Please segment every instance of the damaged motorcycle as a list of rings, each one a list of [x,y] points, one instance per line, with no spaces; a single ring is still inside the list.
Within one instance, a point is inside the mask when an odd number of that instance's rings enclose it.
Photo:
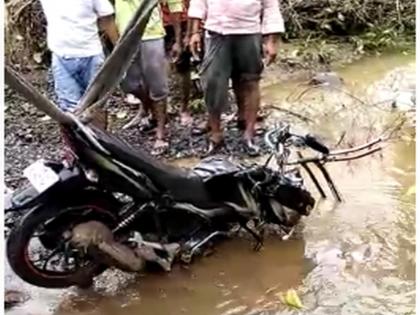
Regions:
[[[71,152],[71,157],[59,162],[38,160],[23,171],[30,184],[14,193],[5,212],[23,214],[18,222],[12,225],[7,241],[7,258],[14,272],[25,281],[37,286],[49,288],[63,288],[75,285],[82,287],[90,286],[94,278],[110,267],[116,267],[126,271],[139,272],[148,264],[156,265],[168,272],[175,261],[191,262],[194,256],[199,256],[211,243],[234,235],[240,230],[247,231],[255,240],[255,251],[262,247],[264,238],[264,226],[274,224],[288,236],[303,217],[310,214],[315,204],[315,199],[305,187],[300,170],[305,169],[323,198],[327,196],[308,165],[312,164],[319,168],[338,202],[342,198],[325,167],[326,163],[359,158],[380,150],[379,139],[362,146],[346,150],[331,151],[314,136],[294,134],[289,125],[278,125],[266,133],[265,140],[272,153],[264,165],[234,163],[223,157],[212,157],[205,159],[191,170],[172,167],[155,159],[142,150],[136,150],[119,138],[91,124],[85,116],[62,112],[10,67],[5,68],[5,82],[58,122],[64,139]],[[123,36],[89,88],[81,102],[82,109],[102,103],[116,83],[105,79],[111,77],[120,78],[136,51],[139,30],[143,31],[156,1],[143,1],[127,32]],[[305,157],[299,152],[307,148],[319,152],[315,157]],[[275,168],[269,165],[274,160]]]

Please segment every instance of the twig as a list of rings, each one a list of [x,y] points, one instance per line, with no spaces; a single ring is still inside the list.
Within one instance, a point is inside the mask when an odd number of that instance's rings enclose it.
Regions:
[[[21,13],[25,8],[31,5],[36,1],[34,0],[28,0],[28,1],[24,3],[17,9],[16,10],[11,17],[11,20],[14,21]],[[12,7],[12,3],[9,3],[8,6],[11,7]]]
[[[307,117],[295,112],[291,111],[287,109],[282,108],[271,105],[267,106],[266,107],[266,108],[273,109],[279,111],[284,112],[288,114],[296,117],[304,121],[305,122],[314,122],[311,118]]]
[[[396,3],[396,8],[398,20],[398,22],[401,26],[402,23],[400,7],[400,1],[398,0],[396,0],[395,5]]]
[[[339,139],[335,145],[334,146],[336,149],[339,145],[340,146],[344,139],[346,135],[346,133],[347,132],[343,131]]]
[[[361,153],[357,155],[346,157],[339,157],[341,158],[333,157],[328,157],[324,159],[319,157],[314,157],[301,159],[285,163],[287,164],[285,165],[295,165],[305,163],[313,163],[321,161],[329,163],[332,162],[338,162],[354,160],[373,154],[383,149],[381,148],[383,147],[378,147],[373,149],[372,149],[363,153]]]

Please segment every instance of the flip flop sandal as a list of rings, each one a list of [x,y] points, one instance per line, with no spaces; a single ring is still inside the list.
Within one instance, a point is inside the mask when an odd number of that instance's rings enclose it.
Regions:
[[[158,156],[162,155],[166,152],[169,147],[169,143],[165,142],[167,143],[165,145],[161,145],[157,147],[153,147],[152,151],[151,152],[152,155],[154,156]]]
[[[181,126],[186,127],[190,125],[194,122],[194,118],[190,115],[189,117],[182,117],[182,115],[180,115],[179,120]]]
[[[268,117],[269,113],[269,111],[265,109],[262,109],[258,111],[257,116],[257,121],[260,122],[264,120],[264,119]]]
[[[265,134],[266,130],[264,127],[259,127],[255,129],[255,135],[257,136],[261,136]]]
[[[191,130],[191,135],[196,136],[200,136],[204,134],[205,134],[210,131],[210,128],[207,126],[203,128],[204,127],[194,126],[193,127]]]
[[[147,122],[140,125],[139,129],[141,132],[148,133],[152,132],[157,126],[157,121],[153,119],[148,119]]]
[[[214,140],[209,140],[209,142],[207,150],[204,156],[206,157],[209,156],[214,155],[221,152],[219,151],[224,147],[225,143],[224,140],[222,140],[218,142],[212,141]]]
[[[242,141],[242,146],[246,154],[250,156],[250,157],[254,157],[259,156],[261,150],[259,146],[254,143],[253,141],[243,140]]]

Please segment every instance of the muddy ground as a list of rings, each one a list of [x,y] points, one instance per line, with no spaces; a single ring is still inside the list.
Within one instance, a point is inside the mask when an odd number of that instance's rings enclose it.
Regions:
[[[5,91],[5,179],[7,187],[16,188],[22,183],[21,171],[31,163],[42,157],[48,159],[60,159],[63,146],[58,131],[57,125],[42,113],[6,86]],[[206,119],[205,108],[199,93],[192,90],[191,106],[194,113],[194,123],[186,128],[180,125],[178,113],[181,98],[178,77],[172,74],[171,79],[171,91],[168,108],[169,116],[168,130],[170,146],[160,157],[170,160],[183,158],[204,156],[208,147],[207,135],[202,129]],[[136,114],[136,106],[126,104],[120,91],[116,91],[107,103],[108,119],[109,130],[126,140],[135,147],[144,149],[148,152],[152,152],[154,137],[153,133],[143,133],[137,127],[123,131],[122,127]],[[322,65],[310,67],[302,61],[289,57],[292,48],[285,46],[281,53],[287,57],[279,58],[278,64],[267,69],[261,86],[266,86],[277,82],[291,80],[308,80],[318,71],[324,71],[329,69]],[[246,154],[239,142],[241,134],[236,125],[234,97],[231,92],[229,105],[223,117],[225,128],[225,146],[219,153],[240,157]],[[51,99],[55,100],[52,78],[46,69],[40,69],[25,70],[25,77],[41,91]],[[263,141],[263,134],[266,129],[266,124],[260,120],[255,141],[261,148],[261,155],[268,153]],[[267,110],[261,113],[261,118],[269,114]]]

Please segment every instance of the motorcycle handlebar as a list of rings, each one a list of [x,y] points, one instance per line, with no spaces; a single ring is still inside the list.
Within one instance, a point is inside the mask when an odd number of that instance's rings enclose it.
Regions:
[[[326,155],[328,155],[330,152],[329,148],[318,140],[314,135],[308,134],[305,136],[298,135],[296,134],[292,134],[288,132],[282,132],[282,130],[275,129],[268,132],[265,137],[265,141],[268,146],[274,150],[279,149],[278,145],[283,144],[292,137],[300,138],[299,144],[303,144],[309,147],[314,150]],[[278,139],[272,139],[275,135]]]
[[[308,134],[303,138],[306,145],[312,149],[326,155],[328,155],[330,152],[329,148],[325,145],[320,142],[315,136]]]

